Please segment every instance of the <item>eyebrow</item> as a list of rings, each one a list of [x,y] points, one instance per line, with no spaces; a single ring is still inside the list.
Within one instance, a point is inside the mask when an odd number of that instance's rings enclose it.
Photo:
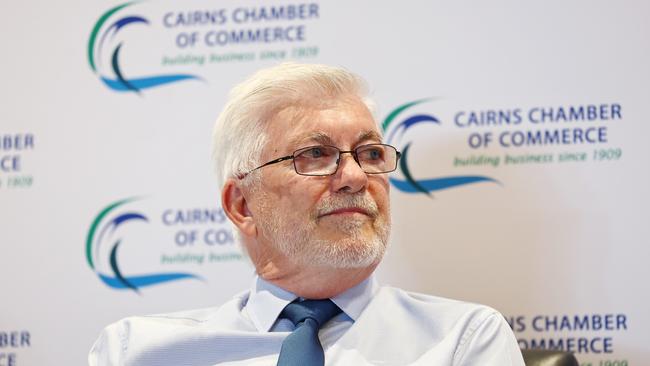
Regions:
[[[306,135],[298,136],[294,138],[289,141],[290,145],[295,148],[305,143],[309,142],[313,142],[324,145],[335,145],[334,141],[325,132],[316,131]],[[382,142],[382,136],[376,131],[371,130],[360,133],[354,145],[358,145],[360,143],[365,141],[374,140],[378,142]]]
[[[372,130],[371,130],[360,134],[358,139],[357,140],[356,144],[361,143],[359,142],[365,141],[374,140],[378,142],[382,142],[382,138],[381,134],[376,131]]]

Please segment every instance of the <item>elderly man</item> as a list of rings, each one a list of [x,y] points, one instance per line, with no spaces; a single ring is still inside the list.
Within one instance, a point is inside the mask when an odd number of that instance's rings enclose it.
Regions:
[[[410,365],[524,365],[512,331],[501,315],[488,307],[413,293],[378,285],[372,274],[384,255],[390,230],[388,173],[396,169],[400,153],[393,147],[382,143],[381,133],[368,107],[364,84],[358,77],[342,69],[320,65],[283,64],[257,73],[234,89],[215,126],[214,139],[216,164],[222,190],[222,207],[234,225],[239,238],[255,267],[257,275],[250,289],[220,307],[158,316],[128,318],[106,328],[91,350],[91,365]]]

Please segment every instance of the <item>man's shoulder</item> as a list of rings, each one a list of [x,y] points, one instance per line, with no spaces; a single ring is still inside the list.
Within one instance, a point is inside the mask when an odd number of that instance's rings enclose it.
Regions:
[[[468,313],[496,313],[496,310],[486,305],[443,297],[409,291],[394,287],[388,286],[382,286],[378,292],[376,297],[382,301],[392,302],[407,307],[424,308],[438,311],[443,310],[449,312],[461,314]]]
[[[384,286],[375,295],[351,330],[367,341],[368,334],[381,334],[382,349],[371,351],[380,358],[390,359],[391,355],[399,352],[392,345],[400,345],[403,349],[405,336],[411,341],[408,346],[414,359],[409,362],[420,364],[459,364],[522,365],[519,360],[521,356],[512,332],[501,314],[489,306],[407,291],[392,287]],[[494,354],[501,355],[498,362],[489,361]]]
[[[413,363],[422,364],[458,364],[523,365],[516,341],[507,323],[501,314],[489,306],[441,297],[406,291],[396,288],[386,286],[381,288],[351,330],[364,337],[368,334],[382,334],[382,348],[371,350],[377,357],[389,359],[393,353],[398,353],[390,344],[398,344],[404,348],[403,336],[408,334],[410,354],[414,355]],[[494,355],[498,355],[498,361],[494,361]]]
[[[106,327],[95,342],[89,354],[89,365],[98,365],[117,364],[150,365],[167,364],[160,361],[206,347],[206,343],[211,345],[212,353],[186,356],[192,359],[207,359],[224,350],[228,344],[227,340],[237,336],[244,337],[250,334],[255,328],[243,313],[242,309],[248,299],[248,292],[239,294],[220,306],[142,316],[133,316],[122,319]],[[221,348],[214,346],[218,343]]]
[[[159,332],[164,333],[169,329],[183,329],[200,327],[206,325],[227,327],[232,323],[238,320],[242,308],[248,298],[248,292],[242,292],[221,305],[180,311],[146,315],[130,316],[117,321],[109,325],[106,330],[122,333],[127,332],[132,334],[144,331],[148,333],[154,333]]]
[[[456,330],[462,334],[475,329],[487,321],[502,321],[503,317],[497,310],[485,305],[403,290],[395,287],[383,286],[376,295],[368,310],[373,311],[385,312],[385,314],[391,314],[403,324],[412,323],[419,326],[425,326],[429,329],[436,329],[444,333]]]

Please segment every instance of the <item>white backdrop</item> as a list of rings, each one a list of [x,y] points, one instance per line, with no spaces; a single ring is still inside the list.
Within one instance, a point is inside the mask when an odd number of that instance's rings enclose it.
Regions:
[[[3,2],[0,134],[0,365],[85,364],[87,351],[103,326],[125,316],[217,305],[247,287],[254,273],[231,238],[218,204],[219,191],[211,171],[209,133],[231,87],[255,70],[286,60],[346,66],[368,80],[378,107],[376,115],[391,143],[408,152],[405,164],[392,175],[393,233],[389,252],[378,272],[382,282],[410,290],[488,304],[500,310],[510,321],[522,347],[547,347],[573,350],[583,365],[644,365],[650,362],[644,338],[648,326],[649,226],[642,221],[650,202],[646,113],[650,80],[650,5],[641,1],[507,2],[407,2],[385,7],[371,1],[294,3],[285,1],[152,1],[127,3],[103,0],[90,2]]]

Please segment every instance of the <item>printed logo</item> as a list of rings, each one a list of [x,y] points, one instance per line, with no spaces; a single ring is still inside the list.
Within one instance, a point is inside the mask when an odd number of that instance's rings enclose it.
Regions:
[[[180,2],[144,1],[131,1],[114,7],[103,13],[96,22],[89,35],[87,57],[90,68],[109,89],[118,92],[129,92],[140,94],[146,89],[188,80],[209,80],[224,77],[222,64],[249,64],[251,68],[257,68],[256,62],[278,62],[290,60],[313,59],[321,55],[318,39],[320,20],[320,5],[316,2],[297,4],[262,2],[258,5],[233,3],[229,6],[216,2],[206,7],[206,2],[190,1]]]
[[[628,314],[619,312],[603,313],[594,312],[578,313],[563,313],[555,314],[547,312],[542,314],[523,314],[505,317],[516,336],[521,349],[544,349],[557,350],[580,354],[580,361],[585,361],[582,356],[587,357],[602,357],[604,358],[592,363],[585,362],[581,365],[628,365],[628,359],[611,359],[613,354],[618,354],[622,336],[626,336],[632,321]]]
[[[412,141],[402,142],[402,139],[408,130],[419,128],[435,128],[443,123],[435,115],[419,113],[413,114],[408,114],[407,111],[413,107],[420,104],[432,101],[432,98],[427,98],[406,103],[398,107],[391,111],[382,124],[382,128],[387,137],[387,143],[398,147],[402,154],[399,164],[399,170],[405,178],[403,180],[394,177],[390,177],[391,183],[399,190],[403,192],[415,194],[420,193],[431,196],[431,192],[460,186],[473,183],[486,182],[499,182],[494,179],[486,176],[476,175],[458,175],[425,179],[415,179],[409,166],[409,151],[413,143]]]
[[[18,356],[21,350],[28,352],[30,352],[32,341],[32,333],[29,331],[24,329],[18,330],[13,329],[9,330],[0,328],[0,365],[5,366],[10,366],[24,365],[18,362],[19,357]]]
[[[135,29],[149,26],[150,22],[144,16],[128,14],[123,15],[125,9],[136,2],[129,2],[110,9],[101,16],[93,28],[88,43],[88,60],[90,67],[107,87],[115,91],[140,93],[141,90],[190,79],[201,79],[195,75],[185,74],[171,74],[141,77],[130,77],[126,75],[122,67],[122,50],[125,42],[120,40],[120,35],[127,29]]]
[[[118,250],[126,245],[135,245],[143,243],[128,243],[120,233],[129,225],[147,224],[151,221],[144,214],[125,208],[127,204],[137,200],[137,198],[129,198],[112,203],[103,209],[94,219],[88,232],[86,243],[86,259],[89,266],[108,287],[123,290],[129,289],[139,293],[140,288],[177,280],[188,279],[202,279],[198,276],[190,273],[177,272],[157,273],[138,275],[128,275],[123,272],[118,262]],[[109,268],[101,268],[107,265]]]
[[[4,190],[28,189],[34,186],[34,176],[31,172],[31,160],[33,152],[35,149],[35,134],[28,132],[26,133],[14,133],[0,134],[0,193]]]

